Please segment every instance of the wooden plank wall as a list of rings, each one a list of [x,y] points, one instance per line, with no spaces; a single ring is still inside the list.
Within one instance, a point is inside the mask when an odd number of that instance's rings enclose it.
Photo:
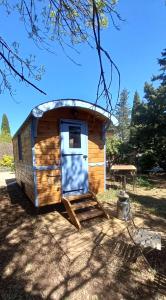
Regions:
[[[32,202],[34,202],[35,198],[34,193],[34,179],[33,174],[32,159],[32,155],[31,134],[31,124],[29,120],[23,127],[20,132],[21,141],[22,147],[22,160],[19,160],[18,141],[18,136],[16,135],[13,139],[13,148],[15,164],[15,171],[16,179],[17,183],[25,189],[25,192]]]
[[[104,121],[82,109],[81,110],[77,109],[75,114],[72,108],[60,108],[59,109],[50,111],[45,113],[41,119],[39,119],[37,134],[37,138],[35,140],[35,148],[36,166],[50,166],[55,165],[60,168],[56,170],[45,171],[43,170],[37,171],[37,186],[39,206],[45,205],[47,204],[56,203],[61,201],[61,181],[60,158],[60,137],[59,128],[61,119],[75,119],[80,120],[87,121],[88,125],[88,134],[89,138],[88,143],[88,163],[95,163],[99,162],[104,163],[104,145],[102,137],[102,126]],[[89,166],[89,180],[90,188],[96,193],[104,191],[104,166],[102,165],[100,166]]]

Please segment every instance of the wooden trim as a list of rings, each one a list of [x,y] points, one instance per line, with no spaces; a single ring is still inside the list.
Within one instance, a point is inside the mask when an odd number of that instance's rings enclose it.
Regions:
[[[35,207],[38,207],[39,205],[38,196],[37,185],[37,181],[36,170],[34,168],[35,162],[36,164],[35,155],[35,142],[34,137],[35,139],[36,125],[37,127],[36,123],[37,121],[34,117],[32,118],[31,119],[31,136],[32,152],[32,161],[33,169],[34,173],[33,171],[34,179],[34,188],[35,202],[34,200]]]
[[[105,162],[94,162],[96,163],[91,162],[87,164],[92,167],[99,166],[104,166],[105,164]]]
[[[33,170],[40,171],[55,170],[57,170],[61,168],[61,165],[55,165],[41,166],[37,166],[36,164],[33,168],[35,169]]]
[[[106,127],[104,124],[102,129],[103,129],[102,135],[104,144],[104,191],[106,191]],[[107,129],[108,127],[108,125],[111,123],[107,124]]]
[[[104,145],[104,191],[106,191],[106,145]]]

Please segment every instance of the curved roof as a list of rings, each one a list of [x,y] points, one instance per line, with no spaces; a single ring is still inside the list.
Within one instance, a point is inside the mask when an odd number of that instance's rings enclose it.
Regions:
[[[38,118],[42,117],[44,113],[50,110],[51,110],[63,107],[75,107],[82,108],[90,110],[95,111],[106,118],[106,119],[110,119],[110,113],[106,110],[98,105],[96,105],[93,103],[87,102],[82,100],[74,99],[58,99],[60,100],[55,100],[47,102],[40,104],[33,109],[31,113],[33,116]],[[113,116],[111,116],[111,121],[114,123],[112,124],[117,124],[117,119]]]
[[[45,112],[49,111],[50,110],[57,109],[63,107],[75,107],[82,108],[96,112],[100,115],[105,117],[105,119],[110,120],[111,120],[114,125],[117,125],[118,123],[117,119],[113,116],[111,116],[109,112],[100,106],[89,102],[77,99],[57,99],[59,100],[54,100],[40,104],[33,108],[30,114],[29,115],[20,127],[16,132],[13,137],[14,138],[19,132],[28,119],[29,120],[32,116],[36,118],[41,118]]]

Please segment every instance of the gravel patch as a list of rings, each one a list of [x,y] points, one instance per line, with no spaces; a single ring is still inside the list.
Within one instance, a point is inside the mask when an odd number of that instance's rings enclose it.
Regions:
[[[6,187],[8,183],[9,184],[13,182],[15,182],[15,173],[10,171],[5,172],[7,171],[3,172],[0,172],[0,188],[2,187]]]

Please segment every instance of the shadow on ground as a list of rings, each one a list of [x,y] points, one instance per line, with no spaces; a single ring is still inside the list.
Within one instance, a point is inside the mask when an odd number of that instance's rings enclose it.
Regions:
[[[124,235],[118,235],[113,238],[106,234],[97,232],[95,225],[89,229],[94,239],[93,247],[87,249],[85,244],[81,254],[73,259],[69,259],[67,254],[57,241],[54,234],[49,231],[54,224],[56,235],[56,225],[59,231],[58,226],[61,221],[63,225],[62,216],[57,213],[53,215],[53,208],[50,208],[37,214],[31,203],[21,191],[17,185],[8,181],[8,187],[0,190],[0,212],[1,216],[0,237],[0,299],[4,300],[49,299],[111,299],[155,299],[161,295],[165,295],[165,269],[156,268],[163,263],[153,259],[152,257],[157,257],[155,253],[148,253],[147,258],[156,271],[155,277],[148,270],[147,265],[140,255],[138,249],[125,241]],[[78,241],[73,240],[72,243],[78,242],[77,247],[79,243],[79,237],[89,234],[88,229],[84,228],[79,234],[72,226],[68,226],[66,219],[64,223],[64,228],[60,233],[60,238],[65,242],[67,239],[67,233],[72,231],[74,236],[78,237]],[[166,260],[164,254],[166,249],[163,243],[162,259]],[[110,218],[110,229],[112,222]]]
[[[147,210],[151,213],[155,215],[166,219],[166,198],[163,198],[157,199],[154,197],[146,195],[138,195],[134,193],[130,192],[129,193],[131,200],[137,203],[141,204],[142,208],[142,212],[144,208],[145,212]]]

